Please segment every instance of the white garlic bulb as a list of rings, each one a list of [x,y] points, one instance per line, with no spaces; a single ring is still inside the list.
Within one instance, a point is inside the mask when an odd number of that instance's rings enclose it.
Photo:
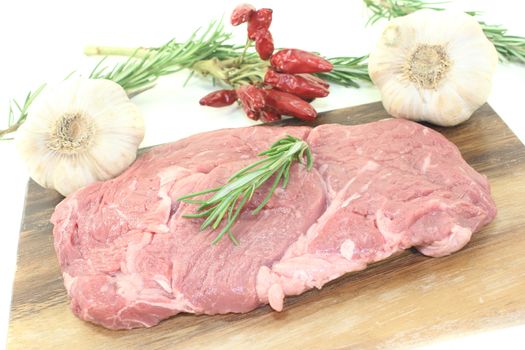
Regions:
[[[135,160],[138,147],[144,136],[144,123],[140,111],[130,100],[121,86],[109,80],[97,79],[70,78],[51,89],[46,89],[32,105],[26,121],[20,128],[16,136],[17,147],[21,156],[27,163],[30,175],[41,186],[54,189],[63,195],[67,195],[93,182],[113,178],[124,170]]]
[[[423,10],[392,20],[384,30],[375,50],[369,56],[369,73],[372,80],[380,89],[384,108],[393,116],[414,120],[427,121],[434,124],[445,126],[456,125],[468,119],[476,109],[486,102],[492,86],[492,78],[498,58],[494,45],[485,36],[479,24],[472,16],[459,12]]]

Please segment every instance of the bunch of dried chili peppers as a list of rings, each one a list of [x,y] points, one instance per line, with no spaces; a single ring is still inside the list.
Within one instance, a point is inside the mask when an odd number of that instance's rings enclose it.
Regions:
[[[265,74],[264,83],[243,85],[236,89],[229,90],[225,89],[212,92],[201,99],[199,104],[214,107],[222,107],[230,105],[238,100],[249,118],[266,122],[280,120],[282,115],[290,116],[305,120],[312,120],[316,118],[317,113],[310,103],[313,99],[327,96],[329,92],[329,84],[310,73],[330,72],[333,67],[329,61],[315,54],[297,49],[282,49],[274,54],[274,48],[273,39],[269,29],[272,19],[272,10],[267,8],[257,10],[251,5],[243,4],[236,7],[231,16],[231,24],[236,26],[247,22],[248,39],[254,41],[256,50],[262,60],[269,60],[270,64]]]

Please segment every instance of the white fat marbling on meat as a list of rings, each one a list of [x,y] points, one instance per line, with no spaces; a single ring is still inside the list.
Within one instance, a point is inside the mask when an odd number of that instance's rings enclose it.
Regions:
[[[117,289],[117,293],[124,298],[133,300],[138,299],[140,293],[144,287],[144,281],[142,276],[138,273],[126,273],[118,272],[115,276],[115,281]]]
[[[128,184],[128,189],[131,191],[135,191],[137,183],[137,181],[138,180],[134,179]]]
[[[447,236],[442,240],[436,241],[429,245],[416,247],[422,254],[433,257],[440,257],[448,255],[457,251],[464,247],[470,239],[472,234],[472,230],[466,227],[461,226],[456,224],[451,229],[451,234]]]
[[[368,160],[366,164],[356,173],[359,174],[360,174],[366,171],[375,171],[379,169],[381,165],[376,162],[371,160]]]
[[[70,291],[73,284],[77,278],[72,276],[66,272],[63,272],[62,274],[64,282],[65,287],[68,292]]]
[[[372,182],[372,180],[370,180],[359,189],[360,192],[364,192],[368,191],[369,187]]]
[[[425,157],[425,158],[422,165],[421,170],[424,173],[426,173],[431,163],[431,156],[430,154]]]
[[[348,260],[352,260],[352,259],[354,252],[355,244],[352,240],[348,239],[342,243],[342,244],[340,248],[340,252],[342,256]]]
[[[128,245],[126,250],[125,259],[121,267],[121,270],[127,272],[132,273],[137,271],[136,266],[136,257],[139,252],[150,243],[152,238],[152,234],[148,233],[144,233],[139,241],[131,241]]]
[[[321,175],[324,175],[329,168],[329,165],[325,163],[320,166],[318,170]]]
[[[160,186],[161,188],[167,185],[171,186],[172,182],[181,178],[186,177],[192,174],[192,172],[185,168],[178,166],[174,165],[165,168],[157,174],[160,180]]]
[[[166,220],[166,222],[160,223],[150,223],[146,226],[145,230],[152,233],[168,233],[169,229],[167,225],[167,221],[169,220],[169,213],[170,215],[172,201],[170,196],[167,193],[165,189],[161,187],[158,193],[160,200],[155,210],[157,212],[162,213]]]
[[[392,221],[389,217],[385,215],[383,209],[378,209],[375,214],[375,222],[378,229],[380,231],[386,242],[386,247],[388,251],[393,249],[397,247],[400,243],[401,237],[402,236],[400,233],[392,231],[390,227],[392,222]]]
[[[352,195],[343,202],[341,206],[342,208],[346,208],[351,202],[361,197],[361,194],[359,193],[353,193]]]
[[[172,289],[170,283],[170,282],[166,276],[157,274],[157,275],[154,276],[154,281],[160,286],[168,293],[172,293]]]

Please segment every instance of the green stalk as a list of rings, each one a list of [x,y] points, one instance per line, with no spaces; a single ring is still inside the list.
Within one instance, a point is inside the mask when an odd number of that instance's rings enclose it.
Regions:
[[[84,49],[84,54],[87,56],[133,56],[136,58],[143,58],[149,53],[149,49],[137,48],[118,47],[106,46],[86,46]]]

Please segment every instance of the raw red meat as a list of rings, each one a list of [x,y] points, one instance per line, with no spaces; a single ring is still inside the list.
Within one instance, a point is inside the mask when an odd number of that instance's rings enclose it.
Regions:
[[[285,295],[296,295],[314,287],[320,288],[326,283],[346,273],[363,269],[369,264],[413,246],[427,256],[443,256],[459,250],[469,241],[471,234],[494,218],[496,211],[486,178],[475,171],[463,160],[457,148],[437,132],[416,123],[400,119],[387,120],[357,126],[323,125],[313,129],[306,127],[256,127],[222,130],[195,135],[174,143],[153,148],[143,155],[123,174],[112,180],[93,184],[71,195],[58,205],[52,219],[55,246],[73,312],[83,319],[113,329],[153,326],[162,320],[181,312],[212,314],[234,312],[247,312],[267,302],[276,310],[282,310]],[[291,180],[286,190],[278,189],[266,207],[255,217],[250,212],[265,196],[266,188],[258,192],[233,229],[241,245],[235,246],[226,237],[216,245],[210,245],[217,232],[199,232],[200,219],[184,219],[183,214],[194,213],[195,206],[176,201],[179,196],[221,184],[235,171],[255,160],[258,154],[286,133],[307,140],[314,154],[315,167],[309,172],[297,164],[292,167]]]

